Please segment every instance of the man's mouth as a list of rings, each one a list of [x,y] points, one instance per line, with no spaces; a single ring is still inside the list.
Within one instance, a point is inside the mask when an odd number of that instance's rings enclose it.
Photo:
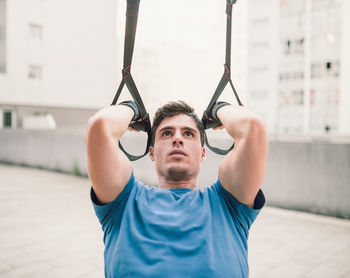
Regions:
[[[169,153],[171,154],[168,155],[173,156],[186,156],[188,155],[184,152],[180,150],[175,150]]]

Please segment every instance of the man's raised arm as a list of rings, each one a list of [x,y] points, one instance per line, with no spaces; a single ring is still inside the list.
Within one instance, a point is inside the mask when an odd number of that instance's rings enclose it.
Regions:
[[[232,194],[238,201],[253,208],[255,198],[263,181],[265,175],[266,161],[268,146],[268,141],[267,130],[264,121],[257,115],[244,107],[235,107],[230,105],[221,107],[217,112],[217,116],[231,137],[235,138],[235,143],[234,147],[224,158],[219,167],[219,179],[224,188]]]
[[[127,129],[134,115],[133,111],[130,107],[123,105],[114,105],[102,109],[89,119],[86,127],[85,136],[85,141],[87,153],[88,167],[88,173],[94,190],[99,201],[104,204],[113,201],[120,194],[130,178],[132,171],[132,167],[130,161],[120,149],[118,145],[118,141]]]

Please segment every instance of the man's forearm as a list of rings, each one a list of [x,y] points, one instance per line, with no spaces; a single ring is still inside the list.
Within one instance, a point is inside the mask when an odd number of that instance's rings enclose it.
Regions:
[[[133,110],[127,106],[123,105],[114,105],[112,106],[106,107],[100,110],[93,116],[89,119],[86,130],[87,134],[92,128],[102,129],[105,133],[106,132],[110,133],[114,138],[119,139],[124,133],[127,129],[134,115]]]
[[[232,138],[244,138],[253,133],[262,129],[264,130],[266,128],[263,120],[258,115],[244,107],[240,106],[236,106],[229,105],[231,106],[223,106],[218,110],[217,115],[224,127]]]

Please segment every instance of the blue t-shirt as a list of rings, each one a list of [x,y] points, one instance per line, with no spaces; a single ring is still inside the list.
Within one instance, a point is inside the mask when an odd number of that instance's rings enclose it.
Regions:
[[[155,187],[149,187],[136,180],[133,174],[119,196],[112,202],[106,205],[100,205],[93,190],[91,190],[91,196],[96,214],[104,230],[105,258],[105,277],[129,277],[192,277],[208,278],[243,277],[248,277],[247,246],[248,233],[251,225],[266,201],[261,189],[256,197],[254,209],[237,201],[218,181],[211,186],[202,191],[183,188],[177,189],[163,189]]]

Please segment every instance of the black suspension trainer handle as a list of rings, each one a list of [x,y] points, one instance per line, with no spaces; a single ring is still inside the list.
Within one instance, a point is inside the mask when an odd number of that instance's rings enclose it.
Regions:
[[[151,124],[150,119],[139,93],[131,74],[131,66],[136,34],[138,16],[140,0],[127,0],[126,22],[125,29],[124,52],[124,57],[122,75],[122,80],[119,86],[111,105],[116,105],[116,104],[124,86],[126,85],[139,110],[140,116],[140,120],[130,122],[130,126],[138,130],[146,132],[148,137],[146,149],[143,155],[136,156],[128,153],[123,147],[120,142],[118,142],[120,148],[131,161],[137,160],[143,157],[148,153],[151,142],[152,135],[151,128]]]
[[[219,97],[228,83],[229,83],[234,93],[236,99],[239,105],[243,106],[238,95],[234,86],[231,79],[231,46],[232,12],[232,5],[236,3],[236,0],[226,0],[226,15],[227,19],[226,30],[226,51],[224,69],[224,73],[202,117],[202,122],[205,129],[214,128],[220,125],[221,123],[212,119],[211,120],[211,115],[213,108]],[[221,155],[225,155],[234,148],[234,143],[230,148],[225,150],[211,146],[209,143],[206,134],[205,138],[205,142],[209,149],[214,152]]]

